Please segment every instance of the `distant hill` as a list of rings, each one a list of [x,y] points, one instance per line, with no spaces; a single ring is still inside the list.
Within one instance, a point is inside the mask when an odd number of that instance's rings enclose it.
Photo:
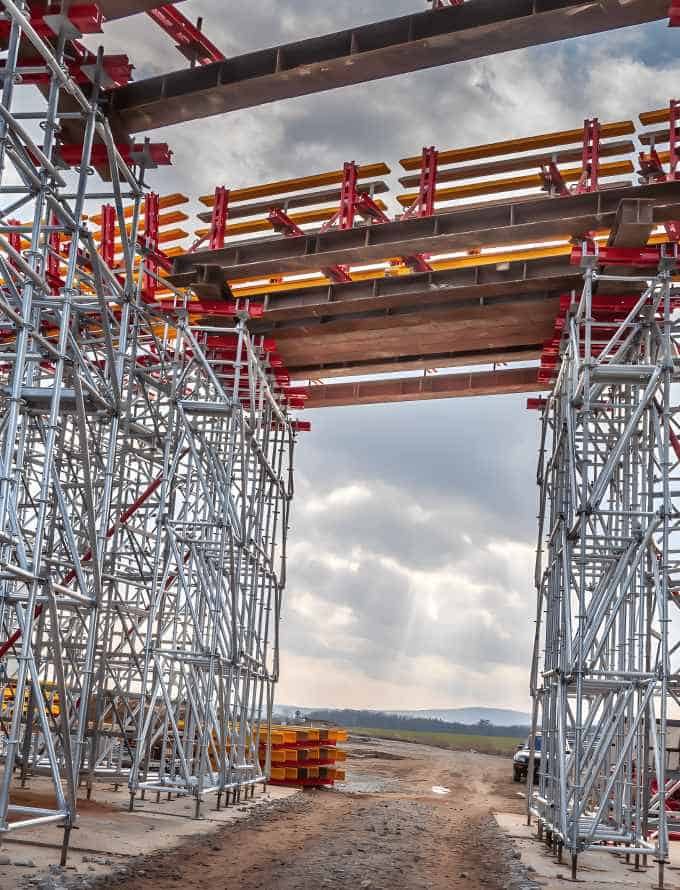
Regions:
[[[397,711],[375,712],[400,716],[424,719],[433,719],[451,723],[467,725],[476,725],[481,720],[486,720],[495,726],[530,726],[530,714],[508,709],[479,707],[477,708],[421,709]],[[276,704],[274,708],[275,713],[289,720],[298,710],[304,715],[322,710],[332,713],[342,709],[322,708],[308,708],[296,706]]]
[[[477,724],[481,720],[487,720],[494,726],[529,726],[531,722],[530,714],[508,709],[478,707],[476,708],[423,709],[389,712],[411,717],[438,719],[445,721],[472,725]]]

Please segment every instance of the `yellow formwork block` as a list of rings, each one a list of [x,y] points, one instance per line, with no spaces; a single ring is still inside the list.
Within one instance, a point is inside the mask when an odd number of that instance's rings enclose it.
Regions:
[[[344,762],[347,757],[347,752],[342,749],[335,748],[335,760],[338,762]]]
[[[285,781],[296,781],[298,778],[298,769],[293,767],[285,767]]]
[[[346,775],[344,769],[334,769],[334,780],[340,782],[344,782]]]
[[[271,768],[271,779],[278,781],[285,781],[287,777],[286,774],[287,770],[284,768],[277,767],[279,768]]]

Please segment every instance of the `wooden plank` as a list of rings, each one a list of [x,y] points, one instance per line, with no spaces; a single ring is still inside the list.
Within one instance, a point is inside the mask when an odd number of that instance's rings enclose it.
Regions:
[[[437,182],[456,181],[513,172],[518,172],[553,162],[559,164],[580,162],[582,157],[582,148],[575,148],[570,150],[549,151],[495,162],[476,164],[450,168],[438,169]],[[613,157],[632,154],[635,150],[635,144],[631,141],[628,140],[601,145],[600,149],[600,157]],[[398,181],[405,188],[411,188],[419,185],[420,173],[402,177]]]
[[[543,186],[543,179],[540,174],[529,174],[522,176],[489,180],[436,190],[435,201],[443,201],[461,199],[477,196],[516,191]],[[630,160],[606,163],[600,165],[600,177],[631,174],[635,171],[633,164]],[[580,179],[582,172],[581,166],[561,170],[562,177],[567,182],[574,182]],[[403,207],[409,207],[419,197],[415,191],[397,196],[397,200]]]
[[[535,361],[539,359],[542,353],[543,343],[537,343],[531,347],[522,346],[502,351],[472,353],[468,352],[463,356],[450,351],[435,354],[417,355],[395,355],[388,359],[359,361],[343,365],[326,363],[323,368],[310,368],[300,370],[288,365],[292,378],[300,382],[305,382],[310,379],[329,378],[400,372],[406,371],[458,367],[471,367],[477,365],[486,365],[493,362],[501,363]]]
[[[385,380],[315,385],[310,388],[306,408],[316,408],[403,402],[436,399],[494,395],[540,391],[550,388],[537,382],[538,365],[525,368],[517,368],[469,373],[422,375]]]
[[[265,184],[230,190],[230,202],[246,201],[269,196],[301,191],[306,189],[338,183],[342,182],[343,173],[342,169],[313,175],[277,181]],[[392,170],[383,162],[373,164],[358,166],[358,173],[359,179],[371,178],[388,175]],[[199,196],[199,201],[206,206],[210,207],[214,206],[214,194]]]
[[[494,157],[498,156],[573,144],[582,142],[584,127],[559,131],[463,148],[443,151],[439,152],[439,163],[443,165]],[[634,134],[636,129],[633,121],[628,120],[601,125],[601,138],[608,138]],[[406,170],[420,170],[422,155],[412,157],[401,159],[399,163]]]

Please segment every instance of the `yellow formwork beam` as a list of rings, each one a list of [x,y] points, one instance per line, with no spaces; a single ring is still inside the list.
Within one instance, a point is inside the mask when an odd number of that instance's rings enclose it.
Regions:
[[[665,122],[670,120],[670,107],[666,106],[665,108],[655,110],[641,113],[639,116],[640,121],[643,126],[647,126],[658,123]]]
[[[179,193],[173,193],[168,195],[160,196],[159,201],[159,209],[164,209],[189,202],[189,197]],[[132,217],[134,212],[134,205],[129,205],[124,208],[124,217],[127,219]],[[90,217],[90,219],[93,223],[100,225],[102,221],[102,216],[100,212]],[[144,201],[142,201],[140,210],[142,219],[144,216]]]
[[[440,166],[461,162],[490,158],[502,155],[561,146],[580,142],[583,138],[584,127],[559,131],[527,137],[438,152],[438,162]],[[616,137],[635,133],[635,123],[629,120],[600,125],[600,134],[602,138]],[[422,155],[400,159],[401,166],[406,170],[421,169]]]
[[[543,185],[543,179],[540,174],[528,174],[523,176],[500,178],[476,182],[460,186],[436,189],[435,196],[435,201],[442,201],[460,199],[503,192],[517,191]],[[630,160],[601,164],[599,168],[599,175],[603,177],[630,174],[634,172],[634,166]],[[582,166],[566,168],[560,171],[563,178],[566,182],[578,181],[582,174]],[[406,207],[411,206],[418,197],[418,192],[410,192],[397,196],[397,200],[401,205]]]
[[[342,182],[343,169],[313,175],[277,181],[260,185],[229,190],[229,202],[240,202],[265,197],[306,190],[310,188],[334,184]],[[358,166],[358,179],[371,178],[389,174],[392,170],[383,162]],[[210,207],[214,206],[214,194],[199,196],[199,201],[206,206]]]
[[[187,221],[190,216],[182,211],[173,210],[168,213],[159,215],[159,227]],[[101,241],[102,237],[101,228],[94,232],[94,237],[96,241]],[[132,224],[126,225],[126,231],[129,237],[132,231]],[[120,228],[116,225],[114,232],[115,237],[118,237],[120,233]]]

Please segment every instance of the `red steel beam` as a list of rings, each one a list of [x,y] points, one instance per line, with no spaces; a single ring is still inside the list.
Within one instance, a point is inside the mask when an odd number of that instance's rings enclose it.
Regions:
[[[225,60],[225,56],[202,32],[199,26],[194,24],[175,7],[173,2],[148,11],[147,15],[176,42],[176,48],[193,64],[204,65]]]

